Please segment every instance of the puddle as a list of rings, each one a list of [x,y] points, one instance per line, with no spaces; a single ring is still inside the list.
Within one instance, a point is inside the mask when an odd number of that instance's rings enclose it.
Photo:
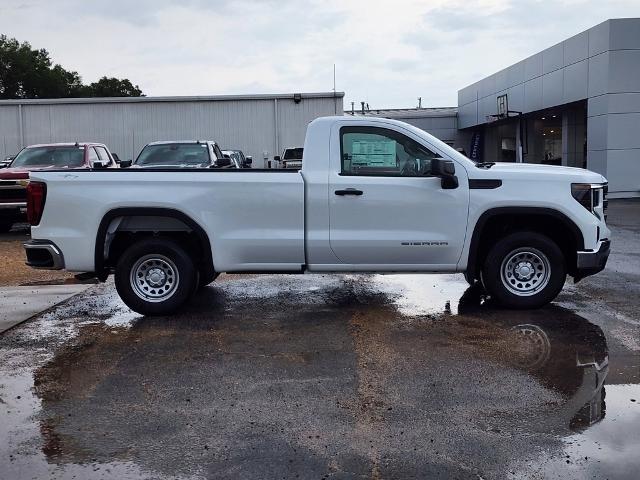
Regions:
[[[413,316],[446,313],[458,314],[458,302],[469,286],[461,275],[437,275],[405,274],[401,275],[375,275],[371,282],[374,288],[379,288],[389,295],[391,300],[401,314],[407,316]]]
[[[3,376],[0,385],[0,416],[2,423],[0,430],[0,478],[7,479],[61,479],[86,478],[110,480],[155,478],[156,474],[142,469],[133,461],[93,462],[89,456],[84,462],[72,463],[51,461],[58,451],[55,429],[47,429],[44,424],[36,421],[35,415],[41,408],[41,402],[32,392],[33,379],[30,370],[21,369],[8,376]],[[202,477],[166,476],[162,478],[179,480]]]
[[[570,479],[575,478],[592,478],[635,479],[640,469],[640,391],[640,385],[607,385],[602,400],[606,413],[603,413],[604,418],[579,434],[571,435],[563,438],[563,451],[533,461],[525,466],[519,465],[516,469],[522,468],[523,472],[510,475],[515,479],[528,479],[532,477],[549,479],[554,478]]]

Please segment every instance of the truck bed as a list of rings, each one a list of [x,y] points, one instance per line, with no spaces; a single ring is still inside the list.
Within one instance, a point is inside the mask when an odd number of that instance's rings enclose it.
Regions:
[[[87,232],[97,232],[104,215],[123,206],[131,210],[139,206],[141,214],[155,208],[177,210],[197,222],[206,232],[211,242],[212,256],[216,271],[251,271],[260,270],[289,271],[300,270],[305,262],[304,247],[304,184],[300,172],[283,170],[231,169],[124,169],[81,171],[59,170],[33,173],[30,180],[47,182],[46,210],[40,224],[32,228],[32,238],[55,238],[58,246],[65,254],[65,269],[73,271],[94,271],[95,238],[87,238]],[[74,218],[74,222],[64,221],[70,217]]]

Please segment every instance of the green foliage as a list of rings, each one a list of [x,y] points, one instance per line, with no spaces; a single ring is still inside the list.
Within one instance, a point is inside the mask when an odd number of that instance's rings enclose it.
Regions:
[[[89,90],[89,96],[94,97],[138,97],[142,96],[142,92],[138,86],[133,84],[127,79],[108,78],[104,76],[97,82],[92,83],[87,87]]]
[[[46,49],[34,50],[28,42],[21,43],[13,38],[9,38],[5,35],[0,35],[0,99],[43,98],[98,97],[131,96],[142,96],[141,90],[127,79],[107,78],[106,76],[89,85],[83,85],[81,77],[75,71],[68,71],[58,64],[53,64]]]

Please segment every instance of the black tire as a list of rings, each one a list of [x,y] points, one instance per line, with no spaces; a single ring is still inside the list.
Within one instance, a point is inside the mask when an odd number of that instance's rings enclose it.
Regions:
[[[193,261],[183,248],[170,239],[158,238],[149,238],[135,243],[124,252],[118,261],[115,272],[115,284],[119,295],[126,305],[133,310],[144,315],[164,315],[174,312],[186,302],[195,288],[197,277]],[[134,284],[133,278],[137,280]]]
[[[210,284],[217,278],[219,274],[214,272],[215,273],[209,274],[211,275],[206,276],[202,273],[199,274],[198,283],[198,290],[202,289]]]
[[[541,234],[533,232],[518,232],[509,235],[497,242],[491,249],[484,263],[482,271],[482,281],[489,294],[500,304],[508,308],[523,309],[531,309],[541,307],[554,300],[563,287],[567,273],[565,258],[557,244],[549,238]]]
[[[464,273],[464,277],[467,282],[470,286],[472,286],[476,283],[476,279],[472,278],[467,271]]]

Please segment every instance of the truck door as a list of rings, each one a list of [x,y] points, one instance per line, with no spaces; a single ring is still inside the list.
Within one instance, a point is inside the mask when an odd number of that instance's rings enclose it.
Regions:
[[[441,179],[430,175],[430,166],[432,158],[442,158],[434,149],[426,147],[423,141],[407,130],[405,134],[391,128],[354,125],[341,127],[332,134],[332,155],[329,177],[330,245],[335,255],[345,264],[378,265],[378,270],[407,270],[424,271],[451,270],[458,262],[464,243],[467,223],[469,195],[466,171],[461,165],[455,166],[460,185],[454,189],[442,189]]]

